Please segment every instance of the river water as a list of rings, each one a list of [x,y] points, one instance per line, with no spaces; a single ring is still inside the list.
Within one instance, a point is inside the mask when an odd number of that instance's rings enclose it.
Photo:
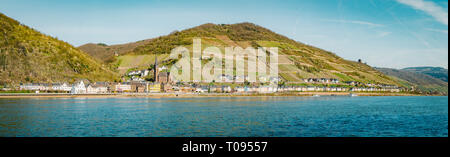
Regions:
[[[5,137],[448,137],[448,97],[333,97],[237,97],[229,98],[225,97],[197,98],[163,98],[159,99],[149,98],[36,98],[14,99],[0,99],[0,136]]]

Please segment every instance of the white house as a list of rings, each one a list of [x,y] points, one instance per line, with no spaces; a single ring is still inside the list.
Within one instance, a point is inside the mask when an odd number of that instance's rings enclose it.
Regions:
[[[72,89],[73,88],[66,83],[61,84],[59,83],[54,83],[56,84],[52,84],[52,90],[57,91],[61,91],[70,92]]]
[[[197,87],[195,91],[197,93],[207,93],[208,91],[208,87],[204,86],[200,87]]]
[[[90,84],[90,86],[89,84],[86,88],[86,93],[89,94],[96,94],[97,92],[96,88],[92,87],[94,86]]]
[[[71,91],[72,94],[86,94],[87,92],[86,86],[85,85],[83,81],[79,81],[79,82],[73,84]]]
[[[237,87],[235,88],[236,92],[240,93],[244,93],[245,92],[245,88],[243,87]]]
[[[40,84],[36,83],[27,83],[29,84],[24,84],[20,86],[20,89],[23,90],[30,90],[34,91],[36,90],[40,90],[41,86]]]
[[[232,91],[232,88],[229,86],[222,86],[222,92],[229,93],[233,92]]]
[[[311,91],[309,92],[314,91],[316,90],[316,87],[310,86],[308,88],[307,86],[307,91]]]

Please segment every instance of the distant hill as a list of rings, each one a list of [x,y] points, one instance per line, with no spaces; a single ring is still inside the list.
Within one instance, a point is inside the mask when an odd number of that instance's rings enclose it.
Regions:
[[[402,70],[404,70],[419,73],[425,74],[435,78],[439,79],[443,81],[448,82],[448,69],[446,69],[439,67],[409,67],[411,68],[406,68]]]
[[[115,65],[121,75],[130,69],[141,69],[148,68],[154,61],[156,57],[162,62],[167,58],[172,49],[178,46],[185,46],[192,50],[193,38],[202,38],[202,48],[211,46],[215,46],[219,48],[224,52],[224,47],[235,46],[239,46],[245,48],[250,47],[278,47],[280,51],[279,62],[279,69],[281,78],[287,82],[292,83],[302,83],[303,79],[308,78],[335,78],[344,81],[357,81],[367,83],[375,83],[400,85],[396,81],[380,72],[365,64],[353,61],[346,60],[330,52],[292,40],[287,37],[278,34],[260,26],[250,23],[240,23],[236,24],[206,24],[181,31],[176,31],[168,35],[135,43],[107,46],[89,44],[79,48],[94,56],[104,54],[109,55],[113,55],[112,51],[118,47],[127,47],[127,49],[120,49],[120,56],[116,57],[111,64]]]
[[[16,85],[20,83],[35,82],[72,82],[78,79],[85,78],[94,81],[112,81],[117,78],[117,75],[99,62],[83,52],[69,44],[52,37],[45,35],[14,20],[0,13],[0,84],[11,84]]]
[[[435,93],[433,92],[447,93],[448,95],[448,83],[441,80],[428,75],[417,72],[415,72],[407,70],[400,69],[400,70],[396,69],[382,68],[377,68],[377,69],[385,74],[405,81],[404,83],[408,86],[413,86],[417,87],[419,91],[427,93]]]
[[[126,44],[115,45],[109,46],[105,44],[100,44],[102,43],[95,44],[91,43],[80,46],[79,49],[87,53],[91,56],[106,63],[110,63],[115,61],[115,55],[116,53],[120,55],[131,51],[135,49],[137,47],[148,43],[152,40],[142,40],[144,41],[140,41]]]

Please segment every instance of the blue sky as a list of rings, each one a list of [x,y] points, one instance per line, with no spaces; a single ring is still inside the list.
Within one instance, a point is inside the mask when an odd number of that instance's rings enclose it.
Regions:
[[[148,39],[167,34],[175,30],[181,30],[206,23],[227,24],[246,22],[251,22],[267,28],[293,39],[331,51],[346,59],[353,60],[362,59],[370,65],[380,67],[401,68],[415,66],[438,66],[448,68],[448,0],[282,0],[248,0],[243,2],[236,0],[219,1],[211,0],[195,0],[190,1],[172,0],[59,0],[0,0],[0,12],[36,29],[77,46],[87,43],[96,43],[119,44]]]

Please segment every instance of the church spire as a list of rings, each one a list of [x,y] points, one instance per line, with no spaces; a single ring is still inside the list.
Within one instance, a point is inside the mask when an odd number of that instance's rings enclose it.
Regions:
[[[154,80],[155,82],[159,82],[158,77],[159,73],[158,64],[157,54],[155,58],[154,69]]]

